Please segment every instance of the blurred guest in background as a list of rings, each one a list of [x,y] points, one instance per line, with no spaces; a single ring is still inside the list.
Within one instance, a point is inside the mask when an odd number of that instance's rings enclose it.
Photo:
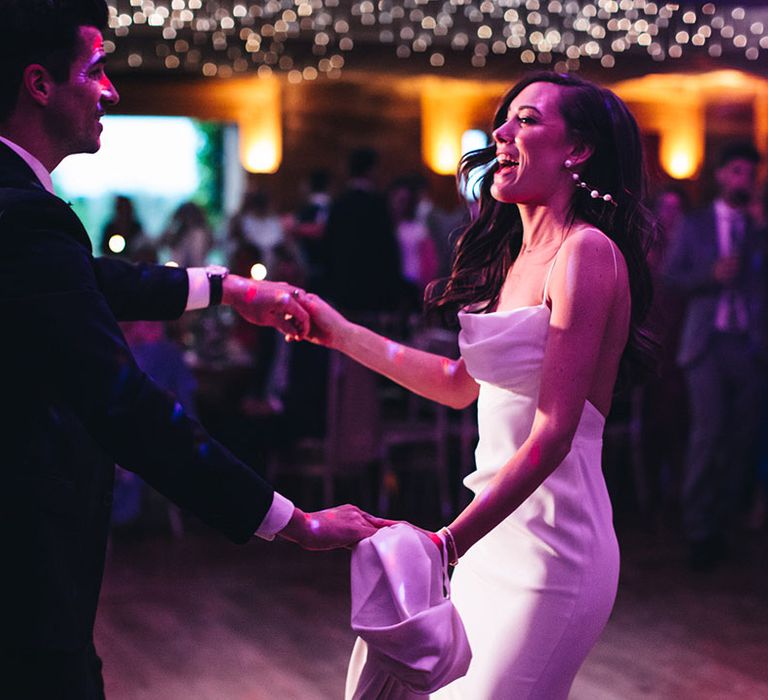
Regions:
[[[437,271],[437,257],[434,244],[425,219],[418,217],[419,191],[411,178],[399,178],[392,183],[389,192],[389,205],[399,247],[402,268],[401,273],[405,282],[412,287],[416,305],[420,306],[425,286],[435,278]]]
[[[172,393],[190,416],[197,416],[195,404],[196,381],[191,371],[184,362],[183,349],[179,344],[169,339],[164,322],[152,321],[132,321],[120,325],[138,366],[162,388]],[[117,468],[113,493],[112,525],[121,526],[127,525],[138,519],[141,514],[144,486],[143,480],[137,474],[121,468]]]
[[[184,349],[179,343],[169,339],[164,322],[143,320],[128,322],[121,324],[124,334],[139,367],[161,387],[174,395],[187,413],[192,416],[197,416],[195,400],[196,380],[184,360]]]
[[[674,185],[669,185],[658,191],[653,202],[653,208],[658,224],[658,234],[650,253],[649,262],[654,272],[658,272],[662,265],[662,260],[668,249],[672,240],[677,236],[689,207],[689,200],[684,190]]]
[[[330,178],[327,170],[320,169],[311,171],[308,181],[308,194],[297,210],[291,223],[291,233],[297,244],[307,270],[308,276],[307,286],[314,290],[323,291],[327,274],[324,256],[324,236],[331,204],[331,197],[328,190]]]
[[[349,179],[346,189],[332,204],[326,230],[326,257],[328,273],[328,295],[343,309],[353,312],[372,312],[397,309],[400,304],[402,289],[400,258],[396,239],[385,196],[377,191],[374,180],[374,172],[379,156],[373,149],[365,148],[351,152],[348,163]]]
[[[284,441],[310,436],[321,437],[326,429],[328,350],[319,346],[303,343],[285,343],[282,334],[271,329],[262,329],[272,335],[273,349],[264,387],[263,397],[274,412],[283,415],[282,434],[276,437]],[[292,247],[281,247],[276,250],[277,260],[276,273],[280,279],[300,287],[306,286],[306,270]],[[267,441],[263,437],[260,441],[263,445]],[[244,406],[248,414],[248,405]]]
[[[142,246],[146,240],[142,226],[135,213],[132,200],[128,196],[118,195],[114,201],[114,208],[112,217],[105,226],[102,235],[100,250],[103,255],[118,255],[134,261],[134,255]]]
[[[685,294],[688,302],[677,359],[685,372],[690,400],[691,424],[682,495],[684,527],[690,546],[690,566],[705,571],[716,566],[726,553],[727,539],[739,517],[746,513],[745,488],[754,472],[756,442],[765,377],[766,344],[765,337],[767,314],[765,286],[765,255],[746,209],[753,195],[759,154],[751,144],[734,144],[723,151],[716,172],[718,193],[714,203],[686,218],[678,236],[672,240],[664,266],[670,284]]]
[[[446,277],[450,272],[452,251],[455,247],[457,237],[460,233],[470,222],[470,212],[466,204],[462,203],[451,210],[445,210],[435,207],[430,214],[428,218],[429,231],[433,241],[437,261],[436,278]]]
[[[281,218],[272,211],[270,198],[267,192],[261,189],[247,192],[244,197],[240,210],[230,219],[228,234],[230,243],[235,249],[246,243],[259,249],[261,261],[266,267],[270,278],[274,279],[273,270],[275,262],[274,250],[285,243],[284,228]]]
[[[251,383],[246,387],[241,407],[244,413],[249,416],[261,415],[265,413],[281,413],[284,407],[283,402],[289,379],[289,367],[294,350],[293,344],[286,343],[283,334],[268,328],[257,327],[241,321],[236,321],[236,332],[241,341],[245,340],[250,354],[254,371]],[[280,279],[303,288],[306,283],[306,271],[294,248],[286,244],[274,248],[274,274]]]
[[[170,260],[176,263],[181,267],[193,267],[205,265],[213,243],[213,237],[204,209],[193,202],[189,201],[180,205],[173,215],[169,225],[160,238],[159,247],[168,249]]]
[[[676,504],[683,465],[687,432],[687,392],[683,375],[676,362],[676,358],[686,301],[681,293],[668,285],[662,273],[664,258],[677,235],[688,208],[688,198],[683,190],[673,185],[662,188],[654,197],[653,208],[657,223],[657,234],[648,256],[649,265],[654,282],[654,298],[647,322],[660,344],[657,375],[648,381],[643,388],[642,431],[643,465],[645,469],[647,484],[646,505],[651,515],[659,517],[666,514]]]
[[[768,181],[763,187],[761,191],[756,194],[749,207],[749,212],[756,227],[761,232],[760,235],[763,246],[768,246],[768,239],[765,238],[765,234],[768,233]]]
[[[763,396],[761,413],[762,419],[760,434],[757,479],[758,489],[751,520],[752,527],[758,529],[765,526],[768,522],[768,397]],[[768,182],[763,187],[760,196],[756,197],[750,210],[758,229],[757,242],[763,251],[764,260],[768,261]],[[764,276],[765,284],[768,285],[768,272]]]
[[[193,201],[186,201],[176,208],[168,225],[157,241],[157,248],[160,253],[160,261],[166,263],[171,262],[181,267],[202,267],[208,263],[214,240],[205,210]],[[202,355],[214,355],[220,345],[215,342],[215,334],[211,332],[211,326],[216,312],[210,315],[185,315],[176,321],[178,333],[184,336],[191,335],[196,336],[195,350]]]

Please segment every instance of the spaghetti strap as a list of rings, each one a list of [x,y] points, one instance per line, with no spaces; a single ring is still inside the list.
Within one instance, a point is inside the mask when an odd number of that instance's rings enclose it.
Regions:
[[[548,271],[545,281],[543,293],[542,304],[546,305],[549,284],[552,272],[554,268],[557,258],[562,247],[562,244],[556,252]]]
[[[616,257],[615,247],[614,243],[609,241],[609,246],[612,254],[614,269],[614,281],[618,283],[618,265]]]
[[[556,252],[548,271],[545,281],[543,293],[542,304],[546,304],[549,284],[552,273],[559,254],[562,248],[562,244]],[[614,281],[618,283],[618,264],[616,256],[615,245],[609,238],[608,240],[609,247],[612,255],[614,270]],[[606,239],[608,237],[598,229],[591,229],[600,232]]]

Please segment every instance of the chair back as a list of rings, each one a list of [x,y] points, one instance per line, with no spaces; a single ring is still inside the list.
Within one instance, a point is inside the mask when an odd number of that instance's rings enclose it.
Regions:
[[[331,352],[329,362],[326,445],[326,459],[336,472],[348,466],[369,464],[378,457],[380,431],[380,419],[377,375],[371,371],[338,352]]]

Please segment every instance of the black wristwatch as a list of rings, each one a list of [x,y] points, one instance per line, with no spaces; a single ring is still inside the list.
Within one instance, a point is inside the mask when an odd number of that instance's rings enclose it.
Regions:
[[[209,306],[217,306],[221,304],[223,296],[223,282],[229,273],[228,268],[218,265],[212,265],[205,268],[206,274],[209,281]]]

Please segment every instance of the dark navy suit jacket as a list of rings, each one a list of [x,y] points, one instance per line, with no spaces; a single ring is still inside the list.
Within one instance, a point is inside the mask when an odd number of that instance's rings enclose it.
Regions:
[[[669,284],[683,293],[687,298],[687,306],[677,359],[679,364],[684,367],[694,363],[707,349],[715,329],[716,314],[723,287],[713,278],[713,267],[719,256],[716,213],[713,205],[688,216],[679,233],[671,242],[664,264],[664,274]],[[735,285],[747,303],[749,316],[749,333],[755,353],[762,356],[766,355],[766,279],[767,275],[764,244],[753,227],[748,226],[743,250],[741,271]]]
[[[158,266],[140,266],[92,256],[90,243],[82,224],[67,204],[46,191],[23,160],[0,143],[0,373],[2,409],[0,431],[0,649],[41,649],[76,651],[87,647],[91,638],[103,568],[111,504],[114,463],[134,471],[155,488],[236,542],[245,542],[255,532],[272,503],[273,489],[235,458],[138,368],[117,324],[121,320],[177,318],[184,310],[188,292],[187,272]]]

